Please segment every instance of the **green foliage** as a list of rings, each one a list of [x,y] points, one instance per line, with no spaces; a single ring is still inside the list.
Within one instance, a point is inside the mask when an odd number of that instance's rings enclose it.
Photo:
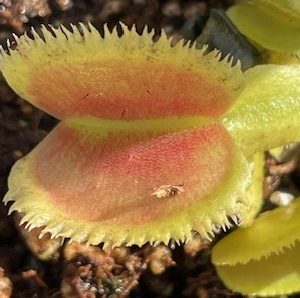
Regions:
[[[255,0],[242,2],[231,7],[227,12],[228,16],[242,34],[260,50],[263,62],[281,65],[262,65],[254,67],[246,71],[246,87],[233,107],[223,116],[222,121],[246,156],[250,157],[256,152],[262,152],[291,142],[300,140],[299,119],[300,111],[300,66],[299,62],[300,38],[300,1],[294,0]],[[300,261],[299,257],[300,249],[300,200],[298,199],[288,207],[282,207],[262,214],[248,227],[238,229],[219,241],[213,249],[212,260],[216,267],[218,273],[225,285],[233,290],[247,295],[270,296],[295,293],[300,291]]]
[[[227,12],[227,14],[232,21],[237,27],[241,33],[245,35],[255,43],[268,50],[279,52],[292,53],[298,52],[300,47],[300,24],[299,1],[275,0],[253,0],[232,6]]]
[[[217,243],[213,250],[212,259],[222,280],[227,286],[236,291],[246,294],[265,296],[287,294],[300,291],[300,245],[298,241],[300,238],[300,201],[299,199],[288,207],[280,207],[272,211],[266,212],[260,215],[250,227],[238,229]]]

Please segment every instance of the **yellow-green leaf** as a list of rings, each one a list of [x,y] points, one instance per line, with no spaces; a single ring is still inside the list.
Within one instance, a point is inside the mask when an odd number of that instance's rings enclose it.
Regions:
[[[259,261],[251,261],[245,265],[227,266],[217,266],[217,272],[227,287],[233,290],[247,295],[270,296],[294,293],[300,291],[300,244],[298,243],[293,249],[285,249],[284,252],[278,255],[272,254],[269,258],[265,258]],[[256,234],[257,239],[261,238],[261,235]],[[276,234],[276,230],[274,230],[272,234]]]
[[[213,250],[212,259],[213,263],[217,265],[228,265],[245,264],[252,260],[259,260],[263,257],[268,257],[274,252],[280,252],[285,247],[290,247],[294,244],[296,240],[300,239],[300,200],[298,200],[286,207],[280,207],[272,211],[265,212],[256,219],[250,227],[238,229],[217,243]]]
[[[223,123],[231,133],[236,141],[248,156],[256,152],[267,150],[292,142],[300,140],[299,118],[300,112],[300,65],[295,64],[293,65],[262,65],[252,68],[246,72],[246,87],[232,108],[223,116]]]
[[[294,52],[300,50],[300,15],[287,1],[279,0],[274,1],[268,0],[255,0],[253,1],[235,5],[230,8],[227,12],[228,16],[242,33],[255,42],[267,49],[280,52]]]

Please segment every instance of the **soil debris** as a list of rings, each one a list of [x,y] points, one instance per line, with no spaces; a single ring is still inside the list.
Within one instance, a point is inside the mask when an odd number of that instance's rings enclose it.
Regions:
[[[180,194],[184,193],[184,184],[179,184],[177,185],[162,185],[155,189],[153,193],[151,193],[152,196],[156,196],[158,198],[167,198],[174,197],[177,195],[182,195]]]
[[[164,245],[160,245],[157,247],[149,247],[150,250],[148,254],[147,252],[148,257],[147,261],[150,269],[154,275],[158,275],[163,273],[164,272],[165,272],[168,267],[176,265],[176,264],[172,257],[172,253],[169,247],[168,247]]]
[[[7,277],[6,276],[3,268],[0,267],[0,298],[7,298],[11,297],[12,291],[12,284],[11,280]]]
[[[202,240],[199,236],[195,235],[192,240],[189,241],[184,244],[184,249],[185,253],[189,256],[194,257],[203,250],[208,248],[211,244],[212,243],[207,240],[203,239]]]
[[[100,297],[106,298],[111,297],[127,297],[131,290],[137,286],[140,275],[146,267],[146,264],[141,257],[136,254],[130,254],[126,248],[118,248],[105,252],[96,246],[91,246],[87,247],[76,243],[66,244],[64,251],[65,263],[61,287],[61,292],[64,297],[83,297],[85,298]]]
[[[35,228],[30,231],[23,226],[20,226],[20,220],[18,216],[15,216],[16,225],[18,230],[23,238],[26,244],[33,254],[40,260],[44,261],[51,260],[56,261],[59,259],[62,240],[59,238],[51,239],[49,234],[44,235],[41,239],[39,236],[43,228]]]

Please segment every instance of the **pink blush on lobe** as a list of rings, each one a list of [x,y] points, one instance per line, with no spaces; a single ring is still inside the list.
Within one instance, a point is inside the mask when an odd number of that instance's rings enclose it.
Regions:
[[[228,133],[219,124],[212,124],[205,127],[188,129],[178,132],[159,133],[124,131],[112,131],[103,136],[97,133],[89,134],[72,127],[68,127],[62,123],[43,141],[36,153],[33,166],[36,182],[47,194],[48,198],[58,209],[72,217],[93,222],[101,222],[106,223],[112,221],[121,224],[141,224],[145,222],[158,220],[170,213],[179,212],[184,208],[207,198],[218,186],[223,181],[231,166],[234,145]],[[178,185],[183,184],[184,192],[173,197],[158,198],[152,194],[158,188],[163,185]]]
[[[180,117],[199,115],[217,117],[224,113],[231,104],[233,100],[231,92],[218,81],[208,77],[206,72],[201,73],[167,64],[159,64],[148,61],[137,62],[120,60],[113,61],[81,61],[80,64],[73,63],[69,65],[65,63],[55,65],[48,70],[44,69],[40,74],[37,69],[32,72],[27,87],[27,91],[37,106],[60,119],[83,116],[91,116],[99,118],[125,120],[161,118],[172,116]]]

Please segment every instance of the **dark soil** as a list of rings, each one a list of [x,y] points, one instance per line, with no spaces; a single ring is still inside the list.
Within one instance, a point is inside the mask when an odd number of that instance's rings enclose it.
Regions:
[[[7,208],[1,205],[0,212],[0,266],[5,270],[0,272],[0,297],[26,297],[107,297],[190,297],[237,297],[223,286],[210,263],[210,245],[197,239],[189,246],[175,246],[171,249],[163,246],[126,249],[122,248],[104,253],[99,247],[87,247],[74,244],[65,244],[60,248],[55,241],[47,239],[37,240],[37,230],[29,233],[19,228],[17,216],[7,216]],[[170,34],[181,37],[192,29],[200,32],[208,17],[211,7],[226,8],[234,1],[219,0],[204,1],[148,0],[55,0],[18,1],[8,0],[0,0],[0,41],[3,46],[12,33],[20,34],[32,26],[51,23],[55,25],[73,23],[80,21],[91,21],[98,28],[106,22],[112,26],[121,21],[128,25],[136,24],[140,29],[146,24],[157,29],[164,28]],[[11,167],[15,161],[26,154],[45,137],[57,122],[54,118],[41,112],[19,97],[8,87],[3,78],[0,78],[0,190],[2,198],[7,190],[7,178]],[[195,30],[191,21],[196,15],[200,21]],[[275,188],[280,183],[274,177]],[[267,186],[273,191],[271,181]],[[40,257],[47,261],[39,261]]]

